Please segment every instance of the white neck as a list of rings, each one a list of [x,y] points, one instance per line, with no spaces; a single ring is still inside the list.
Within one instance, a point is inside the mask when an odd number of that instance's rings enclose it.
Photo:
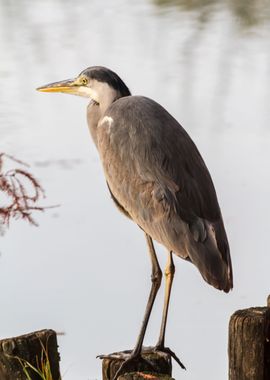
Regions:
[[[114,100],[118,98],[119,96],[118,92],[106,83],[97,81],[96,80],[92,80],[90,86],[81,86],[78,88],[78,92],[77,94],[84,97],[90,98],[99,104],[100,108],[101,116],[105,113],[106,109],[112,104]]]

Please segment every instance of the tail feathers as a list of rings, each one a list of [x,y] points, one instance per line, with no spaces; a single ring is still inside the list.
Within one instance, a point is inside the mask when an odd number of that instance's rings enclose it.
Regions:
[[[218,222],[212,223],[205,221],[206,237],[203,241],[196,241],[191,235],[188,250],[190,260],[196,265],[205,281],[218,289],[222,290],[227,293],[233,288],[233,278],[230,252],[225,230],[223,225],[223,221],[219,220]]]

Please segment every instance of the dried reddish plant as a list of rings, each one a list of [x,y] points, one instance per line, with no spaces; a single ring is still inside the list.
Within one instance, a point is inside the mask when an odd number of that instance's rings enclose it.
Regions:
[[[5,226],[9,225],[11,218],[27,220],[30,224],[37,225],[36,221],[32,218],[32,211],[44,211],[44,207],[38,206],[37,204],[39,200],[45,196],[43,188],[31,173],[24,169],[27,165],[14,157],[0,152],[0,202],[2,198],[5,203],[0,205],[0,224]],[[19,164],[20,168],[10,169],[4,172],[4,163],[8,160],[17,164]]]

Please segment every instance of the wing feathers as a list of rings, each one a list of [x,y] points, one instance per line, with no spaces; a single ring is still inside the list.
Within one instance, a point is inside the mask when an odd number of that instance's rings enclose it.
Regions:
[[[186,132],[172,116],[158,104],[147,98],[131,96],[117,100],[106,113],[113,121],[107,128],[103,123],[98,132],[98,146],[108,184],[113,196],[129,216],[152,237],[183,258],[189,258],[197,266],[205,280],[217,288],[227,291],[232,287],[232,273],[229,247],[215,190],[209,173],[200,154],[195,145]]]

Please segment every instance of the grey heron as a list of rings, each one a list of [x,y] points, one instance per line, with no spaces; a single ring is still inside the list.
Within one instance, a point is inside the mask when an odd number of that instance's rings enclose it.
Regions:
[[[136,223],[145,233],[152,266],[152,285],[141,329],[134,349],[125,359],[115,378],[125,369],[127,363],[138,358],[142,352],[144,336],[155,299],[161,283],[162,274],[153,243],[153,239],[162,244],[168,251],[168,260],[165,271],[166,284],[164,305],[159,338],[154,349],[169,353],[184,368],[177,356],[165,345],[165,334],[170,296],[175,269],[173,258],[173,254],[194,264],[198,269],[205,281],[216,288],[228,292],[233,286],[233,278],[229,246],[220,209],[211,176],[196,146],[182,126],[160,105],[155,101],[143,96],[132,96],[128,88],[118,75],[105,67],[93,66],[82,71],[76,78],[53,83],[37,88],[41,92],[61,92],[90,98],[87,110],[87,119],[90,133],[98,151],[103,167],[106,180],[111,196],[119,210]]]

